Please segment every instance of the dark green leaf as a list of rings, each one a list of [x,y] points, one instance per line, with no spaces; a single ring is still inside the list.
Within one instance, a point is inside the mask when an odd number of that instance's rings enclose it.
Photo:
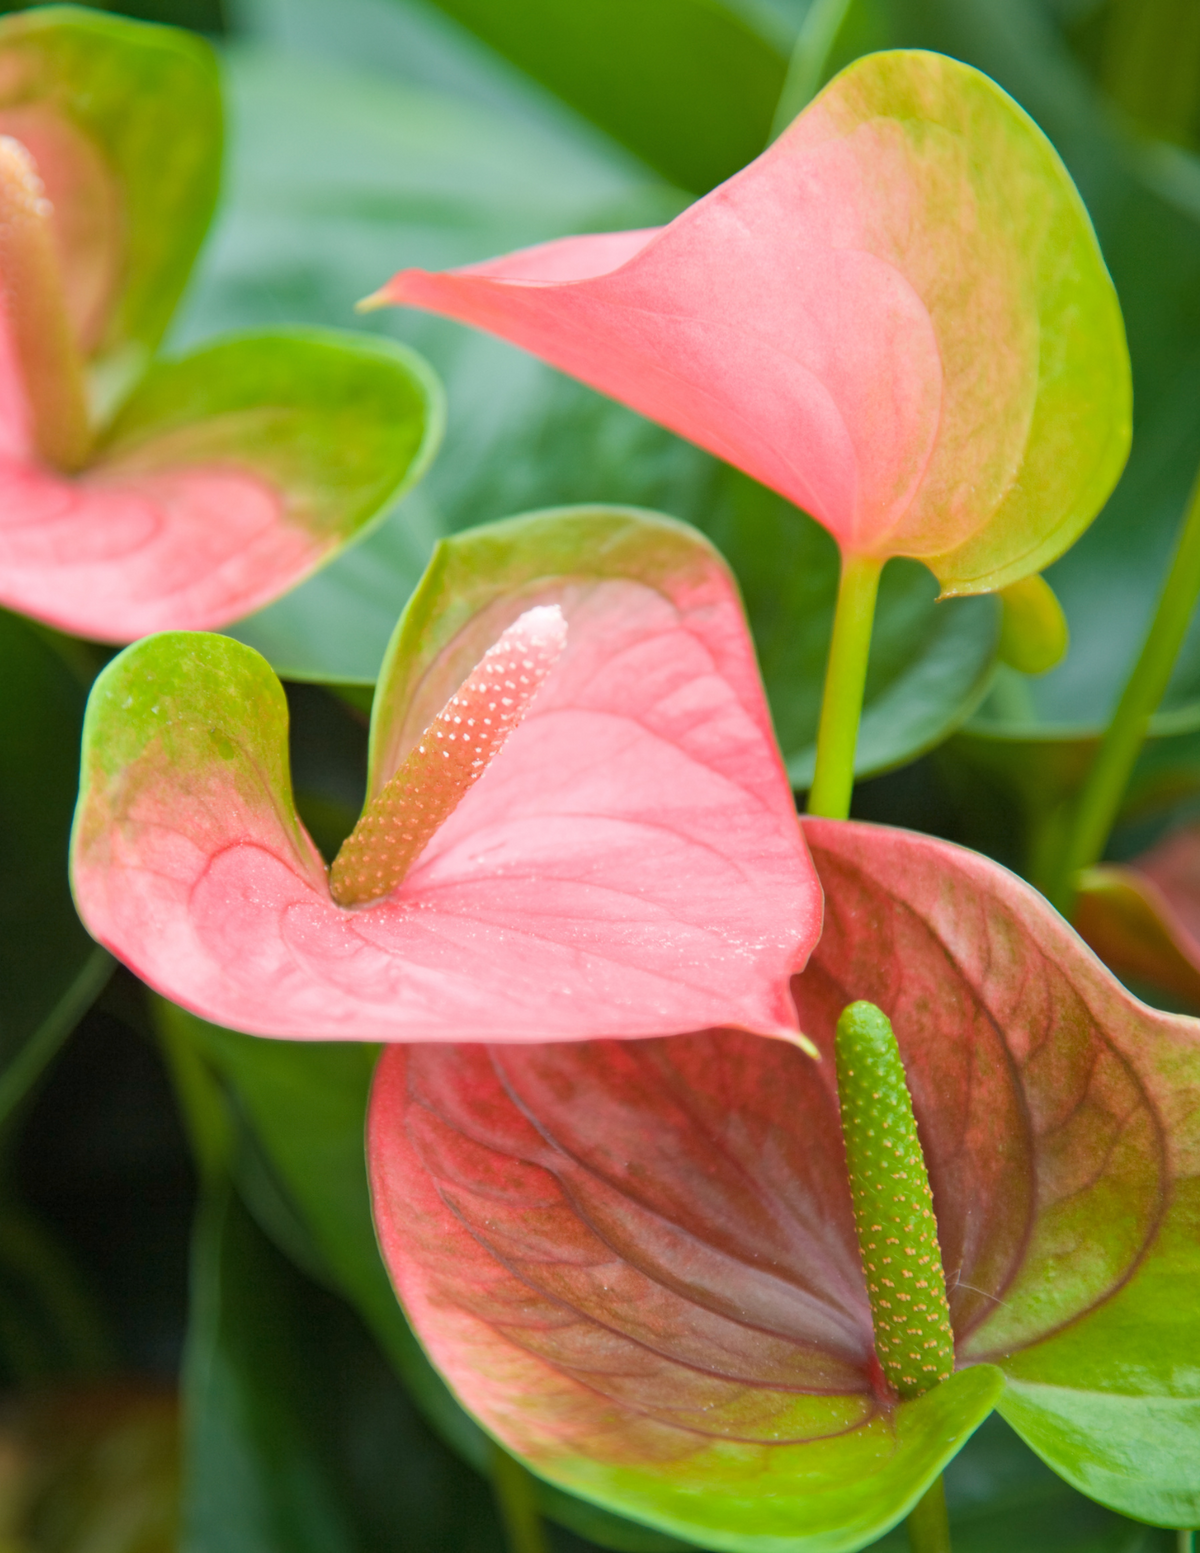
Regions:
[[[577,0],[566,6],[555,0],[436,0],[437,5],[680,186],[702,193],[728,177],[763,150],[786,74],[786,30],[768,26],[769,16],[714,0]]]
[[[435,1441],[417,1418],[363,1330],[341,1302],[308,1284],[265,1238],[234,1194],[215,1189],[201,1211],[194,1248],[192,1311],[184,1378],[186,1437],[183,1547],[189,1553],[384,1553],[400,1544],[416,1553],[438,1553],[449,1546],[470,1553],[501,1553],[503,1544],[486,1485]]]
[[[0,611],[0,817],[0,1123],[9,1115],[102,987],[112,963],[91,941],[75,914],[66,875],[67,845],[76,792],[79,742],[86,686],[54,647],[54,638],[14,615]]]
[[[300,1258],[327,1277],[356,1308],[438,1435],[479,1472],[488,1471],[488,1438],[459,1406],[420,1348],[397,1301],[377,1250],[368,1194],[363,1139],[367,1100],[377,1048],[354,1044],[293,1043],[258,1039],[210,1025],[165,1002],[158,1002],[159,1017],[174,1037],[204,1055],[233,1095],[262,1152],[249,1161],[244,1146],[238,1161],[256,1212],[263,1212],[276,1240],[292,1251],[297,1249],[297,1216],[307,1239]],[[617,1553],[669,1553],[682,1544],[621,1520],[549,1486],[539,1484],[540,1501],[547,1516]]]

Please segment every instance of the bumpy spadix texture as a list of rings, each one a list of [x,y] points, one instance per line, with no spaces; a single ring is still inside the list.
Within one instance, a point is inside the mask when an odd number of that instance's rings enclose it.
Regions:
[[[90,435],[82,362],[66,302],[52,226],[53,210],[31,154],[12,136],[0,135],[0,318],[9,337],[14,365],[19,369],[34,443],[40,456],[59,468],[77,469],[86,457]]]
[[[691,529],[638,512],[584,508],[479,528],[441,546],[402,620],[374,699],[369,793],[379,795],[487,649],[527,610],[561,609],[567,644],[522,721],[437,829],[400,884],[368,909],[345,909],[330,897],[326,870],[291,804],[285,699],[280,684],[257,653],[222,636],[167,634],[128,649],[98,679],[89,704],[73,866],[75,898],[88,929],[160,991],[211,1021],[258,1034],[310,1039],[537,1040],[654,1035],[716,1023],[787,1036],[798,1028],[788,980],[820,933],[820,896],[778,754],[737,592],[719,556]]]
[[[840,1115],[859,1247],[873,1320],[876,1352],[886,1378],[901,1397],[917,1397],[953,1373],[953,1340],[932,1194],[896,1039],[886,1016],[872,1003],[860,1001],[844,1010],[838,1022],[835,1045]]]
[[[167,364],[150,365],[210,220],[220,168],[221,104],[213,52],[193,35],[65,7],[48,7],[0,20],[0,604],[83,636],[123,643],[157,629],[219,626],[274,599],[352,538],[426,463],[440,428],[438,388],[414,358],[313,333],[240,338]]]
[[[869,55],[842,72],[759,159],[662,229],[575,237],[442,274],[405,269],[372,300],[429,308],[501,335],[705,447],[780,492],[819,519],[847,551],[925,559],[949,592],[985,592],[1038,570],[1068,547],[1097,512],[1122,469],[1129,442],[1129,369],[1118,305],[1084,209],[1058,157],[1032,121],[990,79],[955,60],[906,51]]]
[[[1200,1512],[1200,1327],[1194,1314],[1200,1251],[1200,1024],[1142,1006],[1113,979],[1037,892],[989,860],[925,836],[849,822],[804,821],[826,894],[826,923],[809,965],[792,983],[803,1025],[827,1059],[816,1065],[785,1045],[712,1030],[649,1043],[392,1048],[377,1069],[367,1145],[380,1243],[400,1295],[428,1351],[473,1413],[549,1478],[708,1547],[769,1552],[861,1547],[896,1521],[998,1397],[991,1364],[1005,1371],[999,1408],[1056,1469],[1091,1496],[1155,1524],[1194,1525]],[[894,1402],[878,1381],[871,1315],[840,1138],[832,1059],[836,1021],[856,993],[890,1011],[934,1195],[956,1350],[957,1372],[918,1399]]]
[[[331,893],[341,905],[357,904],[380,898],[400,884],[412,864],[524,718],[536,694],[558,660],[566,640],[566,623],[557,605],[527,610],[508,628],[425,731],[393,777],[367,807],[331,868]]]

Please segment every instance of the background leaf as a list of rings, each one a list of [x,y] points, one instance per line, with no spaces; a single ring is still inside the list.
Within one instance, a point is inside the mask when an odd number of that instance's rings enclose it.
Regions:
[[[581,0],[567,7],[550,0],[527,0],[518,7],[501,0],[435,0],[441,8],[669,178],[700,194],[734,173],[764,148],[786,72],[787,30],[768,11],[722,4],[717,0]]]
[[[77,782],[77,756],[86,690],[87,658],[79,651],[75,670],[59,651],[54,636],[0,610],[0,840],[0,1123],[5,1121],[101,989],[112,966],[108,956],[93,943],[77,918],[64,870]]]
[[[192,1321],[183,1377],[187,1456],[181,1549],[191,1553],[377,1553],[396,1547],[397,1528],[403,1527],[404,1547],[422,1553],[453,1547],[468,1553],[500,1553],[504,1545],[486,1485],[430,1437],[357,1322],[340,1301],[306,1281],[265,1237],[233,1192],[214,1188],[197,1222],[193,1261]]]
[[[363,1144],[366,1108],[377,1047],[268,1042],[210,1025],[163,1001],[157,1015],[172,1035],[203,1057],[225,1086],[240,1121],[239,1139],[250,1129],[257,1143],[236,1145],[233,1157],[240,1189],[278,1243],[295,1252],[297,1222],[306,1243],[299,1259],[324,1282],[331,1283],[354,1305],[435,1433],[479,1472],[488,1472],[488,1438],[464,1411],[426,1358],[398,1304],[378,1251],[371,1216]],[[538,1484],[542,1508],[551,1518],[617,1553],[667,1553],[684,1545],[609,1515],[546,1484]]]

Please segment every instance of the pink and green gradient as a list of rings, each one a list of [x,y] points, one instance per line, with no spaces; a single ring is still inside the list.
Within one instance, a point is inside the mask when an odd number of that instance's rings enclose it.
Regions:
[[[662,229],[574,237],[445,273],[403,269],[369,301],[426,308],[502,336],[719,455],[819,518],[848,556],[921,558],[950,594],[993,591],[1040,570],[1069,546],[1098,512],[1123,467],[1130,436],[1130,371],[1118,305],[1084,208],[1057,155],[1033,122],[990,79],[957,61],[918,51],[863,57],[836,78],[761,157]]]
[[[1102,1503],[1160,1525],[1194,1526],[1200,1509],[1194,1465],[1200,1438],[1200,1351],[1193,1298],[1200,1262],[1200,1025],[1146,1008],[1123,990],[1036,892],[989,860],[917,833],[811,819],[803,825],[825,891],[825,930],[806,970],[792,981],[802,1026],[824,1054],[818,1066],[785,1045],[724,1028],[634,1044],[420,1046],[387,1050],[376,1073],[368,1148],[378,1233],[397,1291],[434,1361],[482,1424],[550,1481],[674,1534],[732,1553],[810,1553],[863,1546],[903,1517],[994,1405],[1065,1478]],[[897,1400],[879,1371],[845,1168],[831,1052],[838,1015],[859,998],[878,1005],[894,1025],[931,1181],[955,1341],[956,1374],[914,1402]]]
[[[88,638],[121,644],[158,630],[219,627],[277,598],[352,540],[425,470],[441,433],[441,388],[412,353],[352,337],[304,330],[228,340],[174,361],[152,361],[212,214],[220,171],[221,105],[215,58],[202,40],[178,31],[56,6],[0,20],[0,604]]]
[[[252,1033],[298,1039],[529,1041],[651,1036],[714,1022],[793,1039],[798,1027],[788,982],[820,934],[820,894],[776,747],[737,591],[716,552],[687,527],[627,509],[569,509],[474,530],[442,545],[398,628],[375,701],[369,804],[489,649],[520,616],[555,605],[565,621],[565,645],[526,713],[393,890],[374,903],[350,909],[332,899],[326,868],[293,809],[287,761],[287,709],[280,683],[254,651],[221,636],[165,634],[128,648],[96,682],[85,723],[83,779],[72,854],[75,898],[88,930],[157,990],[207,1019]]]

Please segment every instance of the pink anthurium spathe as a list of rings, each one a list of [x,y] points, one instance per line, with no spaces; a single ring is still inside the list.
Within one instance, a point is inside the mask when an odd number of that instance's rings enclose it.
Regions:
[[[280,684],[257,653],[222,636],[166,634],[128,648],[96,681],[85,722],[83,776],[73,844],[74,895],[87,928],[157,990],[209,1020],[251,1033],[301,1039],[456,1040],[466,1028],[499,1042],[651,1036],[713,1022],[800,1040],[788,982],[820,934],[820,894],[776,747],[737,590],[719,556],[693,529],[629,509],[566,509],[480,528],[442,543],[397,629],[374,701],[367,807],[329,874],[294,810],[287,764],[286,706]]]
[[[1154,847],[1125,864],[1101,863],[1081,872],[1071,918],[1094,950],[1120,975],[1138,978],[1183,997],[1192,1006],[1200,1007],[1200,827],[1189,825],[1168,833]]]
[[[1119,309],[1084,208],[1054,150],[1019,107],[979,71],[939,55],[899,51],[864,57],[836,78],[760,158],[662,229],[573,237],[447,273],[401,270],[367,305],[398,303],[439,312],[503,336],[737,465],[822,521],[846,553],[876,560],[902,554],[926,561],[949,594],[992,591],[1037,571],[1068,547],[1098,511],[1122,468],[1129,444],[1130,375]]]
[[[299,330],[228,340],[173,361],[153,361],[213,211],[220,165],[221,99],[213,51],[196,36],[63,6],[0,20],[0,604],[89,638],[122,644],[155,630],[221,626],[273,600],[355,538],[428,463],[441,431],[441,389],[412,354],[351,336]]]
[[[1155,1525],[1194,1526],[1200,1513],[1200,1331],[1194,1287],[1200,1268],[1200,1024],[1147,1008],[1122,989],[1037,892],[989,860],[920,834],[851,823],[807,820],[804,827],[826,894],[825,930],[806,970],[793,983],[802,1024],[827,1059],[815,1065],[786,1045],[713,1029],[648,1043],[393,1048],[381,1058],[372,1100],[367,1149],[380,1242],[399,1295],[431,1357],[479,1421],[551,1482],[703,1546],[737,1553],[812,1553],[861,1548],[896,1524],[993,1405],[1060,1474],[1095,1499]],[[914,1400],[899,1400],[881,1378],[843,1155],[831,1047],[839,1012],[860,998],[886,1010],[896,1031],[930,1178],[953,1329],[956,1373]]]

